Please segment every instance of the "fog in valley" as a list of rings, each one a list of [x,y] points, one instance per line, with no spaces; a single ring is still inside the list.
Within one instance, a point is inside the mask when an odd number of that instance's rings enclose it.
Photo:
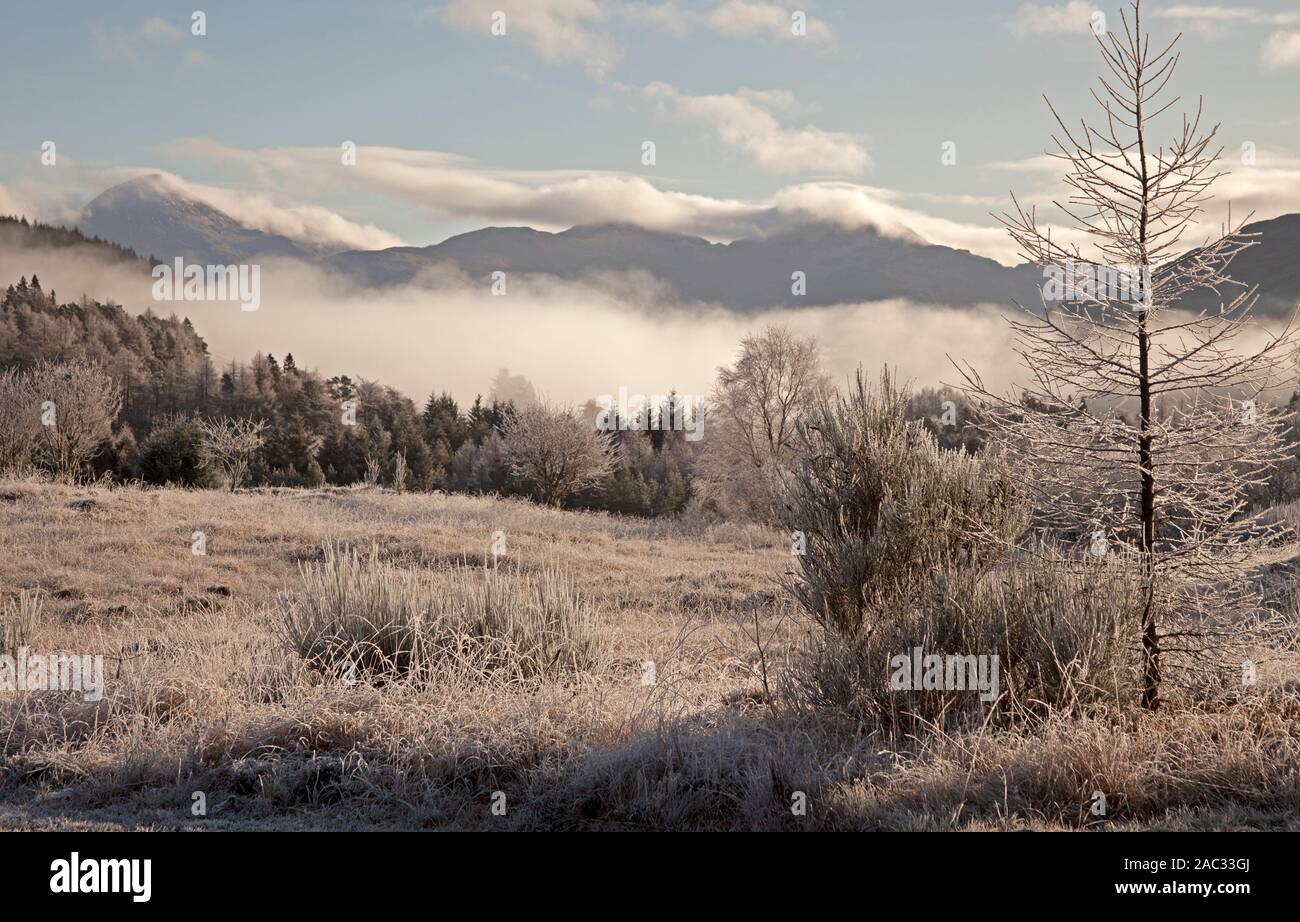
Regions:
[[[502,366],[524,375],[551,400],[575,404],[625,386],[632,393],[708,394],[717,366],[733,361],[741,337],[770,323],[782,323],[821,342],[827,371],[841,380],[861,364],[871,373],[887,362],[920,387],[957,380],[948,356],[968,360],[1001,387],[1010,381],[1010,337],[1003,315],[1010,307],[951,308],[899,300],[746,313],[709,305],[677,303],[653,278],[639,273],[596,276],[582,283],[543,276],[508,275],[503,296],[491,293],[491,282],[448,273],[425,275],[409,286],[374,290],[297,262],[265,262],[261,271],[261,307],[243,312],[237,302],[153,302],[152,280],[137,267],[112,263],[67,250],[0,249],[0,272],[5,277],[38,274],[46,290],[55,289],[63,303],[87,297],[121,304],[130,311],[189,317],[218,365],[247,360],[258,350],[282,356],[290,351],[301,366],[380,381],[419,401],[432,389],[445,389],[463,401],[488,392],[491,379]]]

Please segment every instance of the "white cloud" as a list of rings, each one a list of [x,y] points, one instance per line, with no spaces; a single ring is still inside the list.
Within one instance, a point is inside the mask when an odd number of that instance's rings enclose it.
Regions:
[[[1215,230],[1227,217],[1227,206],[1231,202],[1233,218],[1238,220],[1253,212],[1253,220],[1264,220],[1291,213],[1300,213],[1300,157],[1287,155],[1281,152],[1262,148],[1255,151],[1255,165],[1247,166],[1239,162],[1240,156],[1226,157],[1220,166],[1228,172],[1220,178],[1213,188],[1215,198],[1206,218],[1201,223]]]
[[[250,227],[305,242],[328,247],[343,247],[357,249],[377,249],[403,245],[402,239],[371,224],[361,224],[350,221],[332,210],[313,205],[282,205],[262,195],[180,181],[193,195]]]
[[[802,39],[823,48],[835,45],[835,35],[824,21],[804,16],[804,35],[796,34],[794,17],[795,10],[756,0],[726,0],[707,10],[682,8],[675,0],[660,3],[630,2],[621,4],[619,10],[623,17],[633,22],[655,27],[676,35],[683,35],[694,29],[709,29],[721,35],[736,38],[767,37],[777,39]]]
[[[24,154],[0,154],[0,199],[0,214],[24,216],[30,221],[71,226],[75,223],[88,188],[99,191],[121,178],[105,179],[101,174],[89,179],[94,171],[86,167],[63,150],[58,149],[58,167],[39,166],[38,153]]]
[[[378,147],[358,149],[357,165],[339,173],[337,151],[329,147],[246,151],[201,138],[170,144],[172,153],[242,166],[260,187],[280,190],[293,183],[305,191],[338,182],[341,175],[362,191],[416,207],[439,219],[478,223],[523,224],[547,231],[600,223],[633,223],[649,229],[695,234],[713,240],[727,240],[777,231],[790,226],[812,222],[831,223],[847,229],[872,228],[885,235],[966,249],[1008,264],[1018,263],[1013,242],[996,226],[970,225],[929,215],[904,204],[910,195],[846,182],[813,181],[784,187],[768,198],[753,200],[714,197],[661,188],[640,175],[570,170],[540,171],[494,170],[452,154]]]
[[[637,2],[627,2],[622,5],[621,12],[623,16],[634,23],[652,26],[675,35],[683,35],[703,22],[703,15],[698,11],[685,9],[673,0],[661,3]]]
[[[1282,28],[1300,25],[1300,11],[1273,12],[1251,7],[1190,4],[1175,4],[1145,12],[1148,16],[1174,22],[1177,26],[1191,29],[1208,39],[1222,36],[1233,26],[1268,26]],[[1090,0],[1069,0],[1058,5],[1022,4],[1007,25],[1014,34],[1021,37],[1074,34],[1084,34],[1091,26],[1091,19],[1098,9]],[[1290,66],[1300,55],[1289,45],[1296,33],[1278,32],[1269,39],[1264,48],[1265,63],[1271,66]],[[1269,63],[1277,60],[1287,62],[1279,65]]]
[[[1154,18],[1168,20],[1208,38],[1220,37],[1233,25],[1260,25],[1284,27],[1300,24],[1300,12],[1272,12],[1250,7],[1233,7],[1191,4],[1177,4],[1158,8],[1143,13]],[[1008,24],[1011,31],[1021,37],[1073,34],[1082,34],[1091,27],[1091,17],[1100,10],[1089,0],[1069,0],[1058,5],[1022,4]]]
[[[735,37],[768,36],[786,39],[805,37],[814,42],[829,45],[835,43],[834,35],[824,22],[810,18],[806,19],[806,36],[796,35],[792,27],[793,11],[774,4],[752,0],[727,0],[707,14],[706,21],[709,26],[722,34]]]
[[[0,185],[0,216],[9,216],[26,217],[30,220],[34,220],[38,212],[34,204],[24,198],[20,198],[18,194],[7,189],[4,185]]]
[[[136,29],[124,31],[96,22],[91,23],[92,45],[98,57],[111,64],[127,64],[136,68],[144,62],[141,53],[151,44],[163,43],[174,46],[188,38],[187,32],[160,17],[154,17],[147,20]],[[212,57],[205,52],[197,49],[187,51],[181,58],[189,67],[206,67],[212,63]]]
[[[1278,32],[1269,36],[1262,49],[1262,60],[1266,68],[1273,70],[1294,67],[1300,67],[1300,30],[1289,32]]]
[[[186,33],[178,27],[159,17],[153,17],[145,22],[141,27],[140,31],[143,36],[150,39],[174,41],[183,39]]]
[[[158,175],[178,194],[205,203],[248,227],[268,233],[281,235],[311,245],[334,249],[377,249],[403,245],[402,239],[371,224],[356,223],[327,208],[313,205],[282,204],[265,194],[192,182],[173,174],[150,169],[135,171],[137,175]]]
[[[526,225],[549,231],[602,223],[632,223],[647,229],[694,234],[717,242],[772,233],[803,223],[828,223],[847,229],[870,228],[890,237],[928,242],[967,250],[1011,266],[1021,261],[1014,243],[995,221],[977,224],[940,217],[923,210],[930,203],[954,204],[1002,212],[1011,202],[998,196],[945,196],[925,192],[911,193],[843,181],[810,181],[787,185],[760,199],[725,198],[680,191],[635,174],[581,170],[499,170],[450,153],[379,147],[360,147],[356,166],[341,168],[336,147],[245,150],[207,139],[183,139],[164,148],[171,155],[236,168],[246,176],[241,191],[176,180],[186,192],[256,228],[328,246],[370,249],[401,244],[394,236],[374,226],[351,221],[326,208],[309,204],[322,188],[350,187],[354,193],[417,209],[438,220],[469,224]],[[1213,189],[1215,197],[1201,223],[1208,231],[1217,228],[1231,202],[1236,219],[1255,211],[1255,221],[1300,211],[1300,158],[1261,148],[1254,166],[1239,165],[1235,153],[1223,161],[1226,174]],[[1018,189],[1022,203],[1048,208],[1067,191],[1060,183],[1061,164],[1041,156],[988,166],[1024,173],[1027,187]],[[13,189],[0,196],[0,209],[15,202],[29,206],[43,202],[40,189]],[[1052,210],[1043,213],[1062,240],[1087,242]],[[36,213],[49,221],[60,201],[52,200]],[[80,181],[84,187],[97,178],[88,173]],[[111,180],[120,181],[125,174],[118,169]]]
[[[654,230],[688,230],[708,237],[730,237],[753,231],[762,207],[750,203],[660,189],[641,176],[595,172],[577,175],[562,170],[553,176],[496,171],[461,162],[423,162],[406,151],[365,149],[365,167],[358,166],[357,181],[398,201],[417,202],[437,218],[527,224],[544,229],[561,229],[580,224],[631,222]]]
[[[1204,236],[1215,233],[1231,218],[1235,223],[1251,215],[1251,221],[1267,220],[1285,214],[1300,213],[1300,157],[1258,147],[1254,153],[1254,165],[1245,165],[1240,149],[1228,148],[1217,165],[1222,174],[1210,189],[1212,197],[1204,204],[1204,213],[1190,227],[1185,241],[1189,247],[1199,244]],[[1059,159],[1043,155],[1022,160],[991,163],[989,167],[1022,173],[1029,179],[1030,187],[1017,192],[1022,205],[1053,209],[1053,200],[1064,202],[1071,191],[1061,181],[1066,169]],[[1082,237],[1066,237],[1072,240],[1083,241]]]
[[[443,7],[426,9],[420,16],[425,20],[436,19],[463,31],[490,36],[495,13],[505,14],[505,38],[519,36],[548,61],[555,63],[578,63],[597,77],[604,76],[618,61],[622,55],[610,37],[593,29],[592,25],[604,22],[609,14],[598,0],[449,0]]]
[[[1022,37],[1071,34],[1082,35],[1091,31],[1091,18],[1097,9],[1089,0],[1069,0],[1069,2],[1055,6],[1045,6],[1029,3],[1021,5],[1008,25],[1013,34]]]
[[[1041,154],[1035,156],[1018,160],[1002,161],[994,161],[986,165],[991,168],[1026,173],[1048,173],[1058,175],[1062,174],[1065,168],[1062,161],[1053,155]]]
[[[760,168],[773,173],[819,173],[853,174],[863,172],[870,164],[869,154],[859,139],[846,133],[825,131],[811,126],[796,129],[782,127],[772,112],[791,108],[794,98],[786,91],[755,91],[741,88],[737,93],[690,96],[666,83],[658,82],[645,87],[644,94],[669,115],[711,125],[724,143],[745,153]]]
[[[1224,26],[1234,24],[1285,26],[1300,23],[1300,12],[1271,12],[1249,7],[1230,7],[1188,4],[1179,4],[1154,10],[1153,15],[1157,18],[1170,19],[1188,23],[1202,33],[1213,35],[1219,34]]]
[[[871,228],[886,236],[964,249],[1009,265],[1021,262],[1014,243],[1000,226],[971,225],[927,214],[899,204],[909,196],[897,191],[848,183],[814,182],[784,188],[775,195],[773,202],[775,212],[787,221],[813,221],[833,224],[848,230]]]
[[[356,166],[340,169],[337,150],[332,148],[289,148],[242,150],[205,139],[188,139],[167,145],[172,154],[241,166],[260,187],[270,189],[293,188],[306,198],[327,183],[345,182],[368,194],[381,194],[400,204],[417,207],[436,218],[495,223],[524,223],[545,230],[565,229],[573,225],[632,221],[647,228],[667,230],[684,229],[715,238],[755,232],[752,220],[763,208],[750,203],[659,189],[643,177],[620,173],[566,170],[529,171],[493,170],[453,154],[382,147],[359,147]]]
[[[803,34],[796,34],[792,17],[797,12],[762,0],[723,0],[707,9],[685,8],[675,0],[656,2],[609,0],[450,0],[442,5],[426,8],[417,17],[422,21],[438,21],[466,32],[490,35],[496,13],[505,14],[505,37],[518,36],[551,63],[578,63],[598,79],[605,76],[622,59],[622,51],[602,26],[617,19],[635,26],[648,26],[678,36],[703,28],[731,38],[771,37],[777,39],[800,39],[823,49],[835,45],[835,35],[824,21],[803,16]]]
[[[1270,12],[1248,7],[1229,7],[1188,4],[1180,4],[1156,9],[1153,14],[1158,18],[1185,19],[1203,19],[1224,22],[1243,22],[1255,24],[1285,25],[1300,22],[1300,12]]]

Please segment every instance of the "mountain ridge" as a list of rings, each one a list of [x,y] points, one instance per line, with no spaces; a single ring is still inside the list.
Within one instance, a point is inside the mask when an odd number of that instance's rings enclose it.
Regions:
[[[221,264],[245,261],[258,257],[282,257],[311,260],[320,254],[286,237],[251,228],[222,211],[195,198],[161,174],[149,174],[111,187],[90,201],[81,212],[77,226],[83,234],[104,238],[165,261],[181,256],[207,264]]]
[[[83,211],[80,231],[162,259],[180,256],[199,262],[227,264],[271,257],[290,257],[333,270],[359,283],[381,288],[410,283],[426,272],[454,271],[482,280],[496,271],[546,274],[573,281],[605,273],[646,272],[668,287],[679,301],[710,303],[745,311],[900,299],[956,306],[1018,303],[1037,306],[1043,270],[1028,263],[1010,267],[966,250],[883,234],[874,229],[845,230],[828,224],[807,223],[767,235],[721,243],[688,234],[642,228],[628,222],[579,225],[555,233],[524,226],[491,226],[465,232],[427,246],[329,252],[249,227],[191,195],[159,173],[127,181],[100,194]],[[1300,213],[1253,223],[1245,230],[1260,234],[1259,243],[1240,254],[1232,267],[1234,278],[1260,286],[1260,311],[1272,315],[1286,313],[1300,301]],[[1220,299],[1203,291],[1181,303],[1193,309],[1213,309]],[[797,273],[803,273],[804,294],[796,293]]]

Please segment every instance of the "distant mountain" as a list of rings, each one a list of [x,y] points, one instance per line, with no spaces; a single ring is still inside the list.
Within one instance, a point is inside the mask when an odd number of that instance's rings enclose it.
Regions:
[[[671,286],[682,300],[712,302],[743,310],[774,306],[809,306],[899,298],[961,306],[981,303],[1038,305],[1043,271],[1027,264],[1010,268],[966,251],[882,235],[872,230],[846,231],[823,225],[811,225],[766,237],[715,244],[693,236],[650,231],[627,225],[605,225],[548,233],[524,227],[488,228],[456,236],[431,247],[344,252],[327,260],[342,272],[376,286],[407,283],[420,273],[437,268],[457,268],[472,277],[485,278],[493,271],[552,274],[566,279],[608,271],[644,270]],[[1300,303],[1300,213],[1247,225],[1245,232],[1258,234],[1257,242],[1232,262],[1229,273],[1239,282],[1259,286],[1258,312],[1265,316],[1286,316]],[[1217,307],[1219,300],[1212,292],[1198,292],[1182,304],[1195,309]],[[807,291],[801,298],[791,291],[794,271],[806,273]]]
[[[1228,268],[1228,274],[1236,281],[1247,287],[1259,285],[1257,311],[1263,316],[1289,316],[1300,303],[1300,214],[1289,214],[1274,219],[1248,224],[1243,231],[1258,234],[1256,244],[1238,254]],[[1242,288],[1230,287],[1222,290],[1220,297],[1209,291],[1196,292],[1183,300],[1183,306],[1195,309],[1214,309],[1241,293]]]
[[[78,225],[82,233],[107,239],[165,261],[181,256],[201,264],[223,264],[245,262],[268,256],[312,259],[318,254],[286,237],[250,228],[223,212],[189,195],[182,187],[160,173],[137,178],[110,188],[91,201],[82,211]]]
[[[453,270],[486,281],[492,272],[543,273],[570,280],[611,272],[643,271],[669,287],[681,301],[714,303],[745,311],[775,306],[796,307],[900,298],[959,306],[985,303],[1038,305],[1042,271],[1026,264],[1010,268],[967,251],[884,235],[870,229],[848,231],[825,225],[807,225],[768,236],[715,244],[691,235],[646,230],[629,224],[581,226],[554,234],[525,227],[491,227],[456,236],[433,246],[327,253],[290,239],[256,230],[187,194],[180,185],[160,174],[132,180],[107,190],[85,207],[80,230],[167,261],[179,255],[201,263],[247,262],[265,256],[291,257],[327,266],[374,288],[408,283],[423,273]],[[1300,214],[1251,224],[1246,230],[1260,233],[1260,243],[1240,255],[1231,267],[1234,278],[1260,286],[1260,312],[1275,316],[1293,309],[1300,298]],[[1184,302],[1197,309],[1218,305],[1212,294]],[[794,272],[804,272],[806,294],[799,296],[792,289]]]
[[[421,272],[440,267],[456,267],[472,277],[487,277],[491,272],[546,273],[568,279],[604,272],[643,270],[669,285],[682,300],[712,302],[743,310],[774,306],[804,306],[896,298],[959,305],[1026,299],[1034,303],[1041,274],[1026,267],[1012,269],[965,251],[884,236],[872,230],[845,231],[822,225],[810,225],[771,236],[718,244],[688,235],[650,231],[627,225],[580,226],[554,234],[526,228],[489,228],[460,235],[430,247],[346,252],[328,261],[343,272],[374,285],[407,283]],[[796,271],[804,273],[807,293],[801,296],[792,291]]]

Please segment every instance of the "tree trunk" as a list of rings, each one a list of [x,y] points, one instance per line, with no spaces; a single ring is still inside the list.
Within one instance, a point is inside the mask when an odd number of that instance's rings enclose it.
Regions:
[[[1160,656],[1155,593],[1155,545],[1156,541],[1155,476],[1152,455],[1152,405],[1149,361],[1150,339],[1147,325],[1155,295],[1152,289],[1154,277],[1147,250],[1150,197],[1150,183],[1146,153],[1143,105],[1143,65],[1140,59],[1136,66],[1135,120],[1141,181],[1141,207],[1138,227],[1144,304],[1138,326],[1140,419],[1139,455],[1141,483],[1142,562],[1147,591],[1142,621],[1143,677],[1142,707],[1155,711],[1159,707]],[[1140,8],[1135,13],[1135,30],[1141,34]]]
[[[1146,596],[1142,620],[1143,678],[1142,707],[1153,710],[1159,707],[1160,654],[1156,620],[1155,587],[1155,540],[1156,536],[1155,477],[1152,460],[1151,416],[1152,412],[1149,373],[1149,337],[1146,327],[1145,311],[1139,327],[1140,395],[1140,423],[1139,458],[1141,470],[1141,539],[1143,575],[1146,586]]]

